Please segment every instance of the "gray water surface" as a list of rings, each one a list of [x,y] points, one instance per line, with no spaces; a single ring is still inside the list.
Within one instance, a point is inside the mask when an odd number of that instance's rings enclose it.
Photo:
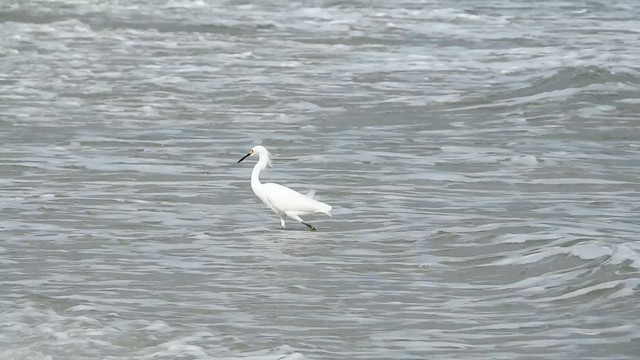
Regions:
[[[298,1],[72,1],[0,0],[0,359],[584,359],[636,359],[640,351],[640,195],[640,5],[630,1]],[[254,158],[235,164],[252,145],[263,144],[275,154],[274,165],[263,177],[303,192],[314,189],[320,200],[333,206],[334,217],[305,218],[320,230],[312,233],[293,221],[281,231],[278,218],[255,197],[248,183]]]

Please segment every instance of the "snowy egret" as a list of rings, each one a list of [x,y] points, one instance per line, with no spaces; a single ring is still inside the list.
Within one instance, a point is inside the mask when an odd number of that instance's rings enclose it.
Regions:
[[[260,172],[268,166],[271,166],[270,153],[264,146],[259,145],[253,147],[247,154],[238,161],[239,164],[246,158],[257,154],[259,157],[257,164],[254,166],[251,177],[251,185],[252,189],[258,198],[268,206],[280,219],[282,229],[285,229],[285,216],[293,219],[307,226],[310,230],[315,231],[315,227],[301,219],[300,216],[316,213],[323,213],[331,217],[331,206],[313,199],[311,192],[308,197],[287,187],[274,183],[261,183],[259,179]]]

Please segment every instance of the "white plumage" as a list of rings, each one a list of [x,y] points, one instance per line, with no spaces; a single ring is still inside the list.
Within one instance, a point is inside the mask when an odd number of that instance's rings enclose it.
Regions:
[[[308,196],[302,194],[287,187],[274,183],[260,183],[259,178],[260,172],[268,166],[271,165],[270,154],[264,146],[259,145],[254,147],[242,158],[237,162],[239,163],[249,156],[258,155],[259,159],[252,172],[251,181],[251,186],[254,192],[280,219],[282,228],[285,229],[285,216],[293,219],[305,225],[311,230],[316,230],[315,227],[305,222],[299,217],[316,213],[323,213],[331,217],[332,206],[313,199],[315,192],[311,191]]]

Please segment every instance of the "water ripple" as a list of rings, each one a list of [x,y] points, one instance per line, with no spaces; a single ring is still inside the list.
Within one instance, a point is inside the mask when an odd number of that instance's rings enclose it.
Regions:
[[[304,359],[308,358],[399,359],[637,358],[640,329],[635,323],[640,266],[638,188],[640,176],[637,113],[638,6],[634,4],[501,3],[331,2],[316,4],[267,1],[253,4],[171,0],[150,4],[133,1],[68,1],[63,4],[33,0],[0,4],[0,137],[0,197],[0,275],[0,358],[27,359]],[[264,143],[276,155],[263,180],[282,182],[300,191],[316,190],[318,198],[334,206],[334,217],[308,220],[321,230],[313,233],[293,224],[283,232],[277,219],[251,194],[249,164],[235,162],[256,143]]]

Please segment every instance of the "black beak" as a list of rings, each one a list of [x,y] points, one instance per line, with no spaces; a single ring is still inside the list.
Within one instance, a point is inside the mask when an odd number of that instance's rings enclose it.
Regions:
[[[237,163],[239,163],[243,161],[243,160],[251,155],[251,153],[247,153],[246,155],[239,160],[238,161]]]

